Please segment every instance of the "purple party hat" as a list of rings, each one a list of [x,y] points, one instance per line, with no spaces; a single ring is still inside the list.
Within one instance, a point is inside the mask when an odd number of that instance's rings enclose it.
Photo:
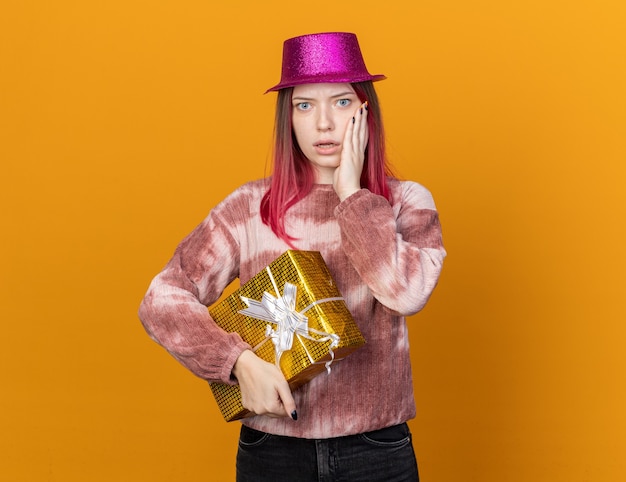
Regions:
[[[377,81],[387,78],[382,74],[373,75],[368,72],[363,59],[356,35],[352,33],[333,32],[299,36],[286,40],[283,47],[282,70],[280,83],[269,89],[265,92],[275,91],[285,88],[308,83],[350,83],[368,81]]]

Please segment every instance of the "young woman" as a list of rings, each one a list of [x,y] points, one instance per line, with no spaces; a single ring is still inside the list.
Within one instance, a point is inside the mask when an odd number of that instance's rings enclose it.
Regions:
[[[367,72],[355,34],[331,32],[297,37],[284,42],[281,82],[268,91],[278,91],[273,174],[270,179],[247,182],[210,211],[208,217],[182,241],[164,270],[155,277],[140,307],[140,317],[148,333],[186,367],[205,380],[240,384],[244,406],[256,415],[242,420],[237,466],[237,481],[418,481],[417,466],[407,422],[415,413],[406,317],[422,310],[437,282],[445,255],[437,212],[431,194],[421,185],[392,177],[386,162],[384,133],[379,102],[372,83],[385,77]],[[322,374],[292,393],[279,369],[258,357],[237,333],[225,333],[212,320],[206,308],[217,300],[225,287],[237,276],[244,283],[289,248],[321,252],[355,320],[368,343],[335,365],[329,375]]]

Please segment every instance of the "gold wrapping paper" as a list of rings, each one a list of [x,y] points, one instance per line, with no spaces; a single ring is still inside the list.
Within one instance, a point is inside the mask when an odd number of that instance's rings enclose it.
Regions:
[[[268,362],[275,363],[275,347],[273,341],[265,334],[268,325],[276,329],[276,324],[241,314],[248,306],[240,297],[261,301],[264,291],[277,298],[283,297],[285,284],[290,283],[297,287],[295,306],[295,312],[306,310],[305,315],[308,319],[309,336],[314,340],[295,334],[291,350],[284,351],[280,359],[280,367],[292,390],[306,383],[319,374],[326,371],[326,363],[331,360],[331,340],[317,341],[327,337],[320,333],[338,335],[338,344],[332,350],[334,357],[333,362],[343,358],[364,344],[365,340],[342,299],[328,300],[342,297],[323,259],[320,252],[288,250],[223,301],[208,310],[218,325],[228,332],[236,332],[255,349],[257,355]],[[210,386],[225,420],[230,421],[240,419],[251,414],[242,406],[239,386],[213,382]]]

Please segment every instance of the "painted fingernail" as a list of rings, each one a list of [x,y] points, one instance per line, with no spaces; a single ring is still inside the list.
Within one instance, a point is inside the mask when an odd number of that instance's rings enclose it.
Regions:
[[[297,411],[295,410],[294,409],[291,413],[291,417],[295,422],[298,418]]]
[[[352,122],[354,125],[355,121],[355,117],[352,118]]]
[[[368,101],[365,101],[364,106],[365,110],[369,110],[368,103]]]
[[[363,107],[361,107],[360,109],[360,113],[362,116],[363,112]]]

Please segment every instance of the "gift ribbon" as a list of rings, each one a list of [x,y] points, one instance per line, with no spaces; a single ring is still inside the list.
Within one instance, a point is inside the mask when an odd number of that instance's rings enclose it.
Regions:
[[[241,300],[249,307],[239,311],[240,314],[278,325],[275,330],[271,325],[267,325],[265,333],[265,339],[254,347],[252,351],[255,351],[270,338],[275,346],[275,364],[280,370],[280,358],[284,352],[292,349],[295,336],[304,345],[301,338],[321,343],[331,341],[329,348],[330,359],[325,365],[328,373],[330,373],[330,366],[334,359],[333,348],[338,346],[340,339],[338,335],[321,331],[308,327],[308,318],[303,314],[315,306],[329,301],[343,301],[344,297],[334,297],[317,300],[299,312],[295,308],[297,296],[297,286],[287,282],[284,286],[283,295],[276,297],[266,291],[262,296],[261,301],[241,296]],[[265,268],[268,273],[276,294],[280,293],[269,266]],[[311,363],[315,363],[308,351],[305,346],[305,351]],[[318,338],[312,337],[311,333],[322,337]]]

